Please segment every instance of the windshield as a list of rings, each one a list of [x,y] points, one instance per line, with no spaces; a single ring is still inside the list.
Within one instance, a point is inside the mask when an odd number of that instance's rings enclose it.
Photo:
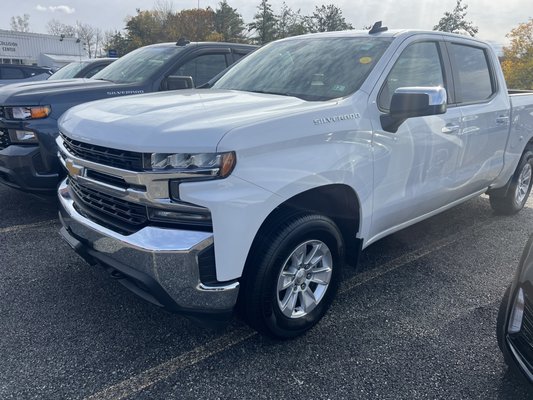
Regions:
[[[320,101],[347,96],[358,89],[391,42],[392,38],[358,37],[324,37],[274,42],[258,50],[244,59],[214,84],[213,88],[277,94],[293,96],[312,101]]]
[[[171,58],[178,54],[184,48],[177,46],[154,46],[152,47],[146,47],[135,50],[122,57],[92,77],[92,79],[111,81],[117,83],[129,83],[142,82],[152,75],[156,70],[167,62]]]
[[[73,62],[66,65],[50,76],[48,79],[49,80],[69,79],[74,77],[78,72],[88,64],[87,62]]]

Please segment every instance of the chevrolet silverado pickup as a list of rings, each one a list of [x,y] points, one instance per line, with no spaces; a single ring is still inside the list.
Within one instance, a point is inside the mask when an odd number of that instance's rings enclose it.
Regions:
[[[279,338],[295,337],[307,331],[322,318],[335,296],[343,266],[356,263],[360,251],[381,238],[486,192],[496,213],[513,214],[522,209],[531,190],[533,157],[533,93],[509,94],[496,55],[487,43],[472,38],[438,32],[410,31],[387,31],[382,28],[366,32],[356,31],[313,34],[284,39],[269,44],[245,58],[208,89],[131,96],[94,102],[72,108],[60,119],[59,157],[69,174],[59,188],[61,235],[88,262],[105,266],[115,278],[137,294],[159,306],[207,321],[224,320],[237,309],[249,324],[263,334]]]
[[[147,46],[136,50],[119,59],[93,76],[92,79],[69,79],[15,84],[9,85],[0,89],[0,183],[29,192],[40,192],[55,191],[62,175],[62,169],[57,159],[57,149],[55,140],[58,135],[57,119],[70,107],[93,100],[126,95],[169,90],[202,85],[236,61],[256,48],[256,46],[227,43],[192,43],[181,39],[176,43],[166,43]]]

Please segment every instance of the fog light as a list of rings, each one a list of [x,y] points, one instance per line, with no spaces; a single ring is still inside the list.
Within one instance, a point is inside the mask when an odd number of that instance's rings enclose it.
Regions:
[[[161,221],[159,222],[190,224],[208,225],[212,224],[210,212],[206,209],[200,211],[200,207],[197,207],[198,211],[194,212],[178,211],[163,210],[157,209],[149,209],[149,219],[153,221]]]
[[[34,132],[30,131],[22,130],[14,130],[10,129],[9,132],[11,137],[11,141],[13,142],[24,143],[33,143],[37,142],[37,138]]]
[[[520,332],[522,325],[524,310],[525,303],[524,302],[524,294],[522,288],[519,288],[514,302],[509,321],[508,330],[509,334],[514,334]]]

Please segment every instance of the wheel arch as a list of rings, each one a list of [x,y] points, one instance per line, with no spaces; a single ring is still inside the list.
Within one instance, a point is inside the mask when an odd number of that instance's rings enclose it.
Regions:
[[[357,194],[350,186],[343,184],[330,184],[307,190],[293,196],[277,206],[264,220],[254,238],[248,254],[244,273],[246,273],[246,268],[253,256],[254,250],[260,241],[271,233],[281,221],[301,213],[313,213],[323,215],[334,221],[341,233],[345,244],[345,258],[348,263],[357,264],[357,259],[362,247],[362,239],[358,239],[356,236],[360,229],[361,219],[361,203]]]

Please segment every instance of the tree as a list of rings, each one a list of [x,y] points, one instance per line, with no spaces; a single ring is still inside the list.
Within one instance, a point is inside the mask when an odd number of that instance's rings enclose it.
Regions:
[[[12,32],[13,31],[22,32],[29,32],[29,18],[30,18],[29,14],[25,14],[22,16],[13,16],[12,15],[10,24]]]
[[[117,31],[113,32],[114,31],[105,31],[104,38],[103,49],[107,52],[112,49],[117,52],[118,56],[122,56],[126,54],[132,50],[128,40],[121,32]]]
[[[309,19],[310,31],[315,32],[337,31],[342,30],[353,29],[353,26],[345,21],[345,19],[342,15],[342,10],[333,4],[328,4],[330,5],[315,6],[315,10]]]
[[[215,31],[221,35],[221,40],[235,42],[240,42],[244,40],[243,31],[245,26],[241,14],[235,9],[230,6],[229,5],[226,0],[222,0],[219,4],[218,8],[215,10],[214,21],[214,25]]]
[[[48,33],[52,35],[68,37],[76,37],[77,31],[76,26],[70,25],[65,24],[55,19],[53,19],[47,22],[46,28]]]
[[[276,16],[276,35],[278,39],[293,36],[304,34],[310,32],[306,23],[306,18],[300,14],[300,9],[296,12],[291,9],[285,2],[283,2],[280,14]]]
[[[528,22],[521,23],[505,36],[510,39],[510,45],[503,48],[503,56],[502,67],[508,87],[515,89],[533,89],[533,18],[529,18]]]
[[[255,35],[251,39],[256,43],[261,45],[267,43],[276,39],[276,29],[277,19],[272,10],[271,6],[268,2],[268,0],[262,0],[259,6],[257,7],[258,11],[255,15],[253,22],[248,24],[248,31],[255,31]]]
[[[177,41],[181,36],[192,41],[205,41],[212,38],[211,36],[215,30],[215,12],[209,7],[202,9],[193,9],[183,10],[174,15],[174,26],[176,29],[171,36],[168,37],[169,41]]]
[[[466,21],[465,19],[467,12],[468,5],[462,5],[462,0],[457,0],[455,8],[450,12],[445,12],[444,16],[439,20],[438,24],[434,26],[433,30],[445,32],[465,34],[465,33],[473,37],[478,33],[478,27],[474,25],[471,21]]]
[[[83,44],[89,58],[96,57],[97,50],[95,47],[96,37],[95,39],[96,33],[96,29],[90,25],[85,23],[77,22],[76,30],[77,38],[81,40],[82,44]]]

